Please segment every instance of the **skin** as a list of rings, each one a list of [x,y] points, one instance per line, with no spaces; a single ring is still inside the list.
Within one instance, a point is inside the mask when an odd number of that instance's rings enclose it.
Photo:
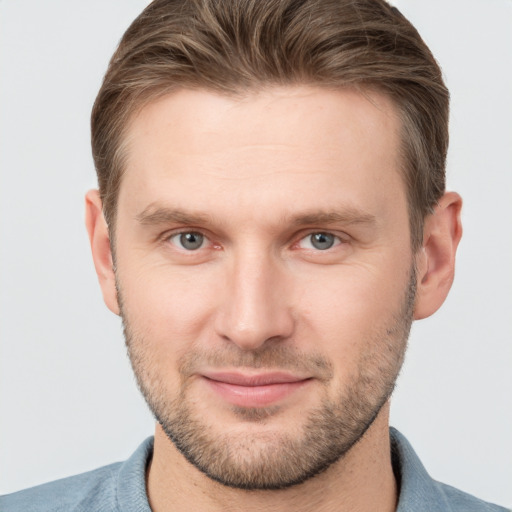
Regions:
[[[146,106],[129,124],[127,166],[120,189],[115,230],[116,269],[114,273],[111,246],[97,191],[87,193],[86,218],[96,268],[106,304],[114,313],[123,315],[132,361],[140,383],[164,409],[169,402],[186,403],[192,418],[199,421],[213,441],[225,437],[254,462],[263,453],[279,451],[283,440],[300,439],[309,414],[325,402],[346,404],[354,386],[377,403],[379,392],[396,377],[402,360],[410,320],[426,317],[436,311],[445,299],[453,279],[455,253],[461,234],[460,218],[461,198],[448,192],[425,222],[423,247],[415,254],[411,251],[406,192],[399,170],[398,154],[400,123],[391,100],[381,94],[305,87],[272,88],[237,98],[197,90],[176,92]],[[395,510],[397,494],[390,458],[388,426],[389,401],[384,403],[366,432],[348,452],[317,476],[285,489],[248,491],[219,484],[189,463],[157,423],[153,459],[147,476],[148,496],[153,510]],[[241,371],[245,376],[284,368],[288,359],[292,367],[283,369],[305,379],[305,384],[268,405],[235,406],[214,390],[204,375],[212,370]],[[206,240],[198,250],[186,251],[176,233],[201,232]],[[311,243],[311,233],[333,233],[336,243],[327,250],[317,250]],[[408,315],[406,306],[414,266],[416,297]],[[321,371],[309,362],[323,360],[329,370]],[[372,383],[366,388],[360,372]],[[287,358],[261,356],[281,353]],[[253,367],[259,353],[260,368]]]

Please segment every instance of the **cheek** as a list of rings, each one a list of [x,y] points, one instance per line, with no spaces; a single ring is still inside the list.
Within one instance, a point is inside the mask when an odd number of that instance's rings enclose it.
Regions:
[[[409,268],[406,272],[403,266],[397,270],[390,262],[389,273],[369,267],[339,267],[328,275],[316,275],[314,280],[304,283],[301,287],[299,309],[302,320],[303,338],[311,338],[316,340],[317,348],[330,358],[335,366],[343,365],[343,370],[340,375],[345,374],[349,368],[357,368],[355,361],[360,360],[369,349],[373,349],[376,340],[381,339],[395,322],[403,307],[409,276]],[[395,277],[403,275],[403,279]]]
[[[215,276],[198,268],[185,267],[181,268],[158,267],[139,269],[119,267],[118,278],[123,300],[123,313],[130,323],[131,328],[140,334],[148,344],[152,344],[152,349],[161,355],[171,352],[175,357],[179,357],[192,344],[198,342],[215,308],[216,284]]]

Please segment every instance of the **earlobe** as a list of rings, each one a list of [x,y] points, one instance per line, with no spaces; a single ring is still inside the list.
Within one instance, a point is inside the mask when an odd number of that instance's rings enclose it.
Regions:
[[[85,209],[86,227],[88,232],[94,264],[105,303],[110,310],[119,316],[120,312],[119,305],[118,305],[112,254],[108,227],[102,212],[102,203],[98,190],[91,190],[86,194],[85,201]]]
[[[462,202],[461,196],[453,192],[448,192],[443,195],[433,213],[425,219],[423,245],[416,255],[417,281],[417,290],[414,314],[414,319],[420,319],[428,317],[438,310],[446,298],[453,282],[455,265],[455,258],[457,247],[462,235],[462,227],[460,217]]]

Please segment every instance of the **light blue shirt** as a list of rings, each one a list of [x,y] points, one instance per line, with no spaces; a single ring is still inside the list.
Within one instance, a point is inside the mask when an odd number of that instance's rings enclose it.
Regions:
[[[0,497],[0,512],[151,512],[148,502],[145,483],[146,466],[152,455],[154,438],[150,437],[144,441],[130,458],[125,462],[112,464],[86,473],[52,482]],[[505,508],[482,501],[468,494],[434,480],[428,474],[410,444],[397,430],[390,428],[393,463],[400,490],[397,512],[508,512]]]

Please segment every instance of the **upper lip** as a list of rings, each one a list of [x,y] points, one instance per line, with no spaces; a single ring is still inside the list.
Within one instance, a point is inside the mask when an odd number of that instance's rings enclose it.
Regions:
[[[253,374],[237,372],[204,372],[202,375],[208,379],[229,384],[251,387],[252,386],[259,386],[275,384],[292,383],[305,380],[309,377],[298,376],[285,372],[262,372]]]

